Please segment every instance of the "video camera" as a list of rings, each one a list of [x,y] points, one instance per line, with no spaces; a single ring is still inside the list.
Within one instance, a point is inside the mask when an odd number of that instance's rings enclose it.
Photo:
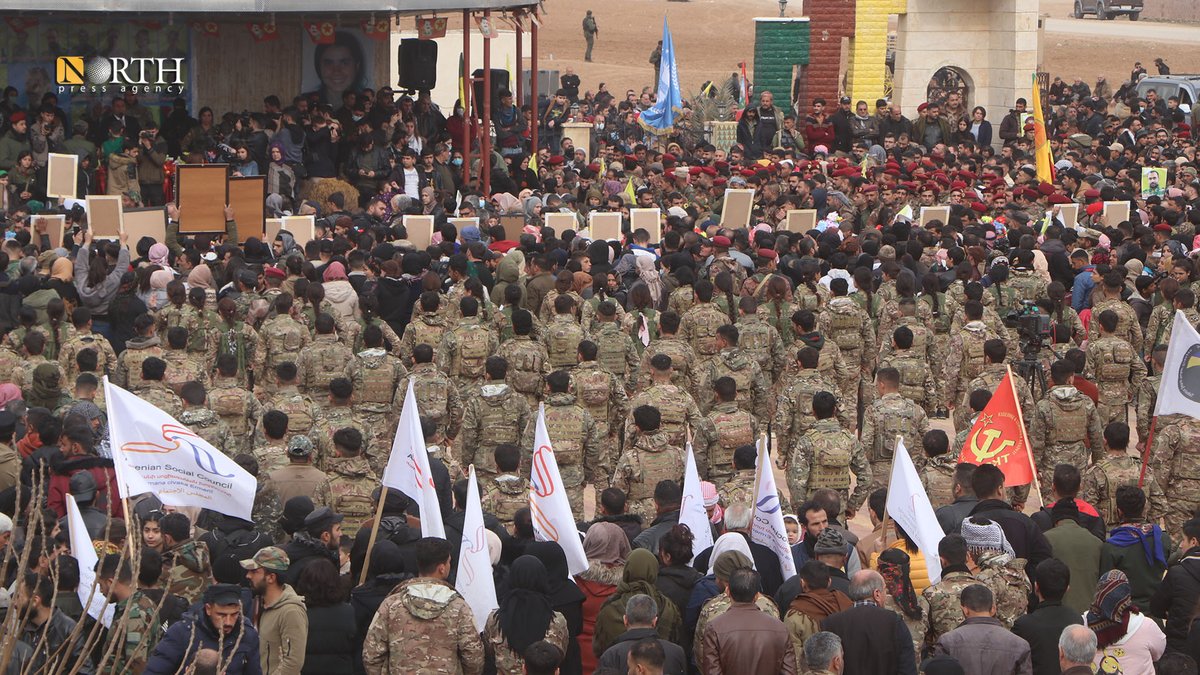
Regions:
[[[1007,327],[1016,329],[1022,346],[1022,351],[1026,354],[1037,354],[1043,347],[1047,345],[1052,335],[1052,324],[1050,316],[1043,314],[1033,301],[1023,300],[1019,308],[1012,310],[1002,318]]]

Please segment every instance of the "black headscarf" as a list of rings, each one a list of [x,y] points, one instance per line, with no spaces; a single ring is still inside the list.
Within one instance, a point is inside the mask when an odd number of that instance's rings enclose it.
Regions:
[[[531,542],[526,547],[524,553],[538,559],[545,567],[548,584],[548,590],[550,601],[553,607],[560,607],[584,601],[586,597],[570,578],[566,556],[560,545],[555,542]]]
[[[508,591],[501,602],[498,611],[499,625],[510,647],[518,654],[524,654],[527,647],[533,643],[544,639],[555,612],[550,603],[547,570],[540,560],[530,555],[522,555],[515,560],[509,571],[508,580]]]

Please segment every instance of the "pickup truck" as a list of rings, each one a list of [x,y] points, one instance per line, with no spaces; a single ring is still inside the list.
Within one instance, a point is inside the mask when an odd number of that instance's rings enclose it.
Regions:
[[[1073,18],[1083,18],[1085,14],[1093,14],[1097,19],[1112,20],[1119,14],[1124,14],[1128,16],[1130,21],[1137,21],[1143,8],[1143,0],[1075,0],[1072,14]]]
[[[1178,75],[1155,75],[1142,78],[1138,83],[1136,89],[1138,96],[1144,98],[1148,90],[1154,89],[1159,97],[1166,100],[1172,97],[1178,97],[1181,104],[1187,104],[1191,109],[1191,115],[1187,122],[1195,130],[1200,123],[1200,75],[1194,74],[1182,74]]]

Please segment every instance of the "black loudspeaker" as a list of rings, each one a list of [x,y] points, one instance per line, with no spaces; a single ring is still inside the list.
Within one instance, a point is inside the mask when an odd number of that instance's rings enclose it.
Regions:
[[[491,73],[491,104],[494,108],[499,102],[498,94],[502,90],[512,91],[509,79],[509,70],[492,68]],[[478,115],[482,116],[482,104],[484,92],[483,69],[477,69],[472,74],[473,82],[472,103],[477,106]]]
[[[438,45],[436,41],[411,38],[401,39],[398,55],[399,88],[420,91],[431,90],[436,87],[437,71]]]

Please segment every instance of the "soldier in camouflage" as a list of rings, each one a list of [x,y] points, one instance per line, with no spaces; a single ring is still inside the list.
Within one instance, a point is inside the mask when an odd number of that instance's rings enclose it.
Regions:
[[[352,383],[356,395],[352,406],[354,414],[369,428],[382,431],[395,428],[398,417],[397,393],[401,382],[407,377],[408,371],[398,357],[388,353],[384,346],[384,333],[378,325],[367,325],[362,332],[363,349],[356,354],[351,362],[347,364],[345,373]]]
[[[292,295],[284,293],[277,297],[274,305],[276,316],[264,322],[259,330],[264,352],[262,359],[264,372],[273,372],[281,363],[288,362],[296,363],[298,356],[311,341],[309,330],[295,318],[297,313],[294,308]],[[263,385],[269,388],[270,382],[264,381]]]
[[[893,331],[891,343],[892,350],[889,355],[880,357],[879,364],[881,368],[892,368],[900,372],[900,383],[899,394],[919,406],[930,416],[941,407],[937,394],[938,389],[934,381],[933,370],[924,353],[919,352],[913,348],[914,333],[909,326],[900,326]]]
[[[253,432],[262,416],[263,408],[257,397],[250,391],[242,387],[238,379],[237,358],[231,354],[224,354],[217,358],[216,376],[208,393],[209,404],[213,411],[219,415],[229,428],[230,439],[234,454],[250,452],[253,441]]]
[[[748,507],[753,504],[758,450],[754,443],[738,447],[734,452],[732,464],[734,471],[733,477],[718,488],[720,503],[727,509],[736,504],[744,505]]]
[[[108,340],[98,333],[92,331],[92,311],[85,307],[77,307],[72,313],[72,323],[75,328],[75,335],[63,343],[59,350],[58,360],[66,375],[66,382],[74,382],[75,378],[80,373],[76,360],[76,354],[83,349],[92,349],[97,354],[97,372],[106,373],[117,368],[117,356]]]
[[[557,298],[562,297],[569,297],[572,301],[572,319],[578,323],[580,319],[579,315],[583,302],[583,298],[573,290],[574,280],[574,274],[567,270],[560,270],[555,278],[554,287],[547,292],[541,303],[540,309],[537,317],[541,323],[545,324],[549,323],[554,315],[558,314]]]
[[[159,522],[165,549],[163,555],[162,588],[169,593],[183,598],[190,604],[199,600],[213,580],[211,564],[208,548],[204,543],[192,538],[190,519],[182,513],[174,512],[164,516]]]
[[[354,391],[351,381],[344,377],[338,377],[330,382],[326,399],[317,409],[317,414],[311,430],[308,435],[315,448],[313,464],[323,470],[328,469],[328,462],[335,454],[333,436],[339,430],[345,428],[353,428],[359,431],[363,439],[362,452],[374,471],[381,474],[391,450],[391,444],[375,443],[376,431],[353,411]],[[378,434],[382,437],[390,436],[391,429],[380,429]]]
[[[1044,502],[1049,503],[1053,469],[1058,464],[1070,464],[1085,472],[1089,465],[1100,459],[1102,452],[1102,423],[1095,405],[1090,398],[1076,389],[1071,383],[1075,375],[1074,365],[1065,359],[1051,365],[1051,388],[1044,398],[1036,404],[1031,417],[1030,443],[1042,488]]]
[[[712,283],[704,278],[693,284],[695,303],[682,315],[680,323],[680,336],[689,343],[697,357],[697,368],[705,369],[721,350],[717,336],[718,328],[729,323],[729,316],[723,312],[712,301],[714,288]]]
[[[343,375],[348,364],[353,362],[353,354],[350,348],[340,342],[335,332],[333,316],[326,313],[319,313],[315,320],[316,333],[311,344],[300,353],[297,364],[300,374],[300,391],[316,399],[323,396],[332,380]]]
[[[1000,337],[982,320],[983,312],[983,304],[977,301],[967,301],[963,308],[966,319],[961,330],[953,331],[943,373],[947,403],[954,412],[954,428],[962,428],[966,423],[967,411],[963,409],[966,396],[971,390],[967,385],[983,371],[986,361],[983,344],[988,340]]]
[[[968,383],[967,392],[983,389],[994,392],[1009,371],[1009,367],[1005,363],[1008,351],[1006,343],[1001,339],[991,339],[984,342],[985,364],[979,374]],[[1030,413],[1034,408],[1034,399],[1028,384],[1024,378],[1013,376],[1011,380],[1021,407],[1026,431],[1030,429],[1032,415]]]
[[[122,672],[140,673],[144,669],[150,653],[161,639],[163,631],[158,604],[141,590],[135,577],[132,563],[128,560],[123,560],[121,554],[108,554],[100,562],[97,577],[100,591],[108,598],[116,603],[112,626],[105,639],[104,651],[113,655],[104,675],[117,675]]]
[[[228,426],[220,416],[207,405],[208,394],[204,385],[198,382],[192,381],[183,385],[181,398],[183,409],[177,420],[190,430],[227,456],[231,457],[238,453]]]
[[[464,468],[474,464],[479,483],[484,484],[492,480],[499,471],[494,462],[494,454],[496,447],[502,444],[516,445],[519,441],[532,416],[527,399],[506,384],[508,362],[501,356],[491,356],[485,363],[485,382],[481,385],[475,386],[466,398],[461,431],[458,444],[461,464]]]
[[[950,453],[949,439],[945,431],[938,429],[932,429],[923,436],[922,443],[926,458],[925,469],[920,475],[923,486],[934,510],[955,502],[954,481],[959,455],[957,451]]]
[[[721,377],[714,381],[712,386],[717,402],[706,416],[700,420],[694,429],[693,447],[698,471],[701,476],[719,487],[730,480],[734,475],[733,454],[738,447],[756,442],[760,432],[758,419],[750,413],[738,407],[736,383],[731,377]]]
[[[1147,467],[1143,477],[1141,460],[1128,454],[1130,433],[1128,425],[1122,422],[1112,422],[1105,427],[1102,440],[1104,452],[1096,454],[1095,462],[1082,469],[1079,498],[1096,507],[1105,522],[1113,526],[1120,521],[1116,503],[1116,494],[1119,487],[1129,485],[1142,488],[1148,499],[1147,517],[1150,521],[1157,522],[1168,515],[1170,507],[1153,468]]]
[[[648,362],[643,360],[643,369],[648,372],[650,378],[647,386],[629,401],[627,408],[632,410],[642,405],[653,405],[659,409],[662,420],[662,429],[668,433],[671,444],[683,446],[686,442],[689,433],[693,433],[702,419],[699,408],[691,394],[683,387],[674,382],[674,360],[665,353],[656,353]],[[632,433],[633,420],[631,416],[626,416],[624,431],[626,438]]]
[[[265,478],[277,469],[287,466],[288,462],[287,453],[287,446],[290,439],[288,432],[289,416],[280,410],[266,409],[262,416],[260,426],[261,440],[254,444],[251,454],[259,466],[260,474]]]
[[[433,361],[433,348],[426,344],[418,344],[412,351],[413,365],[406,380],[399,386],[397,405],[402,408],[410,381],[417,397],[421,416],[431,419],[437,424],[440,435],[452,440],[459,436],[463,415],[463,408],[459,391],[447,376],[438,370]]]
[[[837,394],[840,390],[839,386],[822,375],[818,368],[820,352],[814,348],[806,346],[799,349],[797,356],[797,366],[777,397],[772,429],[775,434],[780,456],[789,456],[797,439],[812,426],[811,407],[812,398],[819,390]],[[837,416],[844,429],[853,430],[856,426],[849,410],[839,404]]]
[[[1113,269],[1103,276],[1102,285],[1093,291],[1092,314],[1093,318],[1100,316],[1106,311],[1112,311],[1116,315],[1115,326],[1106,333],[1124,341],[1130,346],[1135,354],[1141,354],[1144,340],[1141,325],[1134,309],[1122,296],[1125,284],[1125,274],[1123,269]],[[1093,347],[1104,332],[1104,324],[1099,325],[1093,320],[1088,325],[1089,357]]]
[[[588,411],[595,423],[602,443],[598,491],[608,487],[606,479],[611,475],[619,450],[623,420],[628,403],[628,399],[623,381],[615,374],[610,371],[599,361],[600,347],[596,342],[586,340],[579,342],[577,358],[579,362],[571,371],[571,392],[575,394],[577,404]],[[616,337],[628,340],[628,336],[618,331]]]
[[[1088,344],[1086,372],[1093,377],[1100,392],[1100,399],[1097,406],[1102,424],[1114,421],[1126,421],[1130,402],[1146,376],[1145,364],[1134,347],[1118,333],[1120,316],[1117,312],[1110,309],[1099,313],[1100,338]],[[1098,323],[1093,313],[1093,324]],[[1135,320],[1134,327],[1140,330]]]
[[[139,397],[175,418],[179,417],[183,409],[183,404],[178,395],[165,384],[164,379],[167,367],[167,363],[160,358],[151,356],[146,358],[142,363],[140,368],[142,387],[136,392]]]
[[[870,316],[853,300],[848,296],[848,280],[835,278],[830,281],[830,289],[832,297],[819,316],[819,332],[838,346],[851,374],[849,387],[845,381],[839,383],[846,396],[842,406],[857,418],[858,413],[860,390],[866,386],[870,374],[875,368],[875,355],[869,347],[876,344],[875,330]]]
[[[1157,393],[1161,382],[1167,351],[1167,346],[1163,344],[1154,346],[1152,352],[1150,366],[1154,374],[1149,375],[1143,381],[1139,388],[1137,396],[1136,417],[1138,444],[1138,451],[1144,451],[1149,432],[1149,427],[1157,402]]]
[[[536,408],[541,399],[544,388],[544,378],[550,371],[549,356],[545,345],[533,337],[533,318],[531,313],[523,309],[506,307],[505,311],[512,310],[511,316],[512,338],[501,343],[497,355],[505,359],[509,365],[506,381],[513,389],[524,396],[531,410]],[[520,290],[519,286],[513,285],[508,287]]]
[[[414,315],[406,327],[400,342],[400,356],[403,363],[410,368],[414,363],[414,351],[420,345],[426,345],[435,350],[440,346],[443,335],[448,329],[448,323],[439,309],[441,305],[441,296],[435,291],[426,291],[421,294],[417,306],[413,307]]]
[[[878,397],[864,412],[861,438],[870,462],[873,479],[870,491],[885,486],[890,477],[891,465],[898,437],[905,439],[906,446],[922,439],[929,430],[929,422],[924,410],[899,394],[900,373],[893,368],[882,368],[877,374],[877,389]],[[924,458],[919,455],[913,456],[913,461],[919,474],[923,470]]]
[[[485,650],[470,607],[446,580],[451,571],[451,544],[441,538],[422,538],[415,543],[415,552],[420,576],[402,583],[382,602],[368,628],[362,650],[363,665],[367,675],[385,675],[403,673],[441,673],[469,675],[479,675],[484,667]]]
[[[627,495],[630,512],[641,517],[644,522],[651,522],[657,514],[653,498],[656,485],[663,480],[682,481],[686,454],[681,447],[670,444],[668,434],[660,428],[661,418],[658,410],[652,406],[643,406],[633,410],[635,432],[627,442],[612,479],[612,486],[621,490]]]
[[[1025,614],[1028,608],[1028,599],[1033,587],[1025,570],[1027,559],[1017,558],[1000,525],[982,516],[974,516],[962,522],[962,535],[968,548],[968,566],[979,582],[988,586],[995,594],[996,618],[1010,631],[1016,619]]]
[[[694,395],[694,382],[696,355],[690,344],[679,336],[680,317],[676,312],[667,311],[659,315],[659,337],[651,342],[642,353],[638,376],[638,391],[650,386],[653,375],[651,363],[655,356],[661,354],[669,357],[671,365],[671,382],[678,387]]]
[[[333,435],[333,446],[336,454],[327,461],[331,501],[330,508],[343,517],[342,532],[353,539],[362,524],[373,516],[372,493],[379,483],[376,473],[362,453],[364,442],[362,434],[352,426],[338,429]]]
[[[161,358],[167,363],[167,372],[165,376],[165,382],[177,394],[181,394],[183,384],[190,381],[195,381],[207,386],[209,379],[209,365],[205,360],[205,354],[197,355],[187,352],[188,335],[185,328],[176,327],[168,329],[167,336],[168,348]]]
[[[717,330],[717,342],[719,349],[719,358],[710,360],[699,383],[701,387],[711,387],[716,380],[722,377],[729,377],[734,380],[737,392],[737,404],[739,408],[754,415],[756,419],[769,420],[772,401],[770,395],[770,387],[767,378],[751,355],[739,347],[740,333],[736,326],[727,323]],[[703,410],[708,411],[716,403],[714,393],[705,392],[702,388],[702,395],[699,401]]]
[[[499,340],[489,325],[482,322],[478,315],[480,303],[473,297],[465,297],[458,303],[462,315],[455,326],[444,334],[438,350],[437,361],[440,370],[449,376],[459,391],[460,397],[465,398],[465,394],[481,384],[484,378],[486,359],[494,353],[499,346]]]
[[[769,323],[764,315],[758,313],[758,302],[753,296],[743,296],[738,303],[739,320],[737,324],[740,334],[740,342],[742,349],[751,355],[758,364],[771,386],[775,385],[787,366],[788,359],[784,343],[777,329]]]
[[[162,358],[164,351],[154,329],[154,319],[148,314],[143,314],[134,319],[133,326],[136,336],[126,341],[126,347],[118,357],[112,380],[119,386],[132,391],[138,390],[142,385],[142,362],[149,357]]]
[[[288,442],[287,451],[288,464],[268,474],[268,478],[275,486],[282,503],[286,504],[289,499],[302,496],[309,498],[317,508],[330,505],[332,498],[330,491],[328,475],[312,465],[314,449],[312,441],[305,435],[297,435]]]
[[[841,349],[837,343],[818,330],[818,317],[810,310],[798,310],[791,316],[791,327],[794,337],[793,345],[797,347],[809,346],[817,350],[819,355],[817,368],[826,379],[837,383],[844,398],[849,399],[852,392],[857,390],[859,378],[854,369],[854,364],[843,357]],[[796,371],[793,365],[783,377],[789,381]],[[864,403],[869,400],[869,395],[861,399]],[[858,409],[852,408],[856,417]]]
[[[1190,417],[1180,415],[1176,416],[1159,416],[1152,448],[1150,467],[1165,492],[1166,510],[1164,517],[1168,532],[1180,542],[1183,524],[1193,517],[1200,505],[1200,454],[1195,451],[1200,441],[1200,421]]]
[[[521,461],[521,449],[513,444],[502,444],[495,447],[493,457],[498,474],[486,481],[480,481],[482,492],[482,510],[493,515],[506,527],[510,534],[514,533],[513,523],[516,512],[529,506],[529,481],[518,473]]]
[[[833,393],[822,391],[812,397],[812,411],[816,421],[796,442],[790,454],[780,456],[793,503],[797,505],[806,499],[811,499],[816,490],[827,488],[837,491],[848,512],[855,513],[866,498],[869,488],[873,483],[871,466],[868,462],[862,445],[852,432],[845,430],[834,416],[839,402]],[[854,493],[850,493],[851,472],[856,482]]]
[[[297,369],[295,364],[289,361],[283,361],[275,367],[276,383],[274,390],[263,403],[263,408],[283,411],[288,417],[287,441],[297,435],[307,434],[312,430],[317,414],[316,406],[311,398],[299,391]]]
[[[573,298],[563,295],[554,300],[554,309],[555,313],[552,319],[546,323],[543,338],[551,369],[566,368],[573,366],[576,362],[578,343],[588,337],[577,321],[574,312],[575,306]]]
[[[597,354],[595,358],[601,367],[614,375],[626,391],[632,390],[632,377],[639,363],[639,356],[635,341],[629,334],[623,331],[617,317],[616,303],[610,299],[599,304],[596,314],[596,329],[591,338],[597,346]]]
[[[572,510],[577,519],[582,519],[584,483],[590,481],[594,485],[600,483],[602,441],[596,425],[590,414],[576,403],[575,396],[569,393],[570,375],[566,370],[556,370],[546,377],[547,395],[545,402],[545,424]],[[534,448],[536,416],[532,416],[522,437],[521,448]]]
[[[942,636],[958,627],[964,620],[960,599],[962,589],[981,582],[971,571],[968,566],[968,553],[966,541],[961,534],[948,534],[938,543],[938,555],[942,568],[942,574],[939,581],[927,587],[921,594],[929,605],[927,637],[934,645]]]

